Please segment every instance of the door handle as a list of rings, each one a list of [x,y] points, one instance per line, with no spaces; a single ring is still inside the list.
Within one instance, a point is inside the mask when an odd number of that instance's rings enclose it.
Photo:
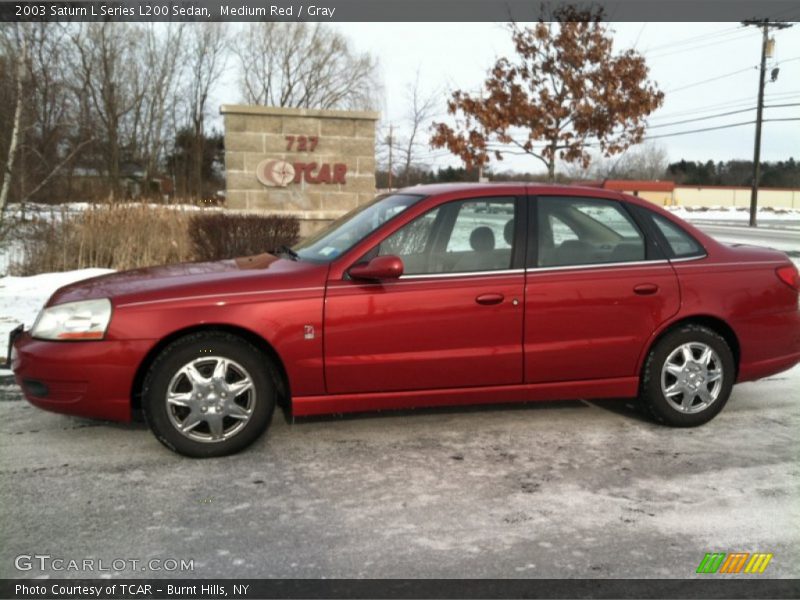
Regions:
[[[642,295],[651,295],[656,293],[659,289],[658,285],[649,283],[637,284],[639,285],[634,286],[633,290],[635,294]]]
[[[504,299],[504,295],[497,293],[490,293],[488,294],[483,294],[476,297],[475,300],[478,304],[485,305],[493,305],[501,303]]]

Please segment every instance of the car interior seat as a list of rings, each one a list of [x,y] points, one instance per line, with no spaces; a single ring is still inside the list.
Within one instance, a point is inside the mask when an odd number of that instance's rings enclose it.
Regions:
[[[564,241],[557,247],[551,264],[556,265],[561,265],[584,264],[591,261],[592,253],[592,247],[589,243],[575,239],[570,239]]]
[[[643,244],[640,240],[633,242],[623,242],[617,245],[611,253],[608,260],[610,262],[622,262],[639,261],[645,259],[645,254]]]
[[[506,224],[504,228],[504,237],[505,241],[509,246],[513,246],[513,242],[514,230],[515,218],[511,218]]]
[[[457,272],[477,271],[495,268],[496,259],[494,252],[496,245],[495,235],[491,228],[487,226],[479,226],[471,232],[469,241],[472,251],[463,253],[463,255],[456,263],[453,270]]]

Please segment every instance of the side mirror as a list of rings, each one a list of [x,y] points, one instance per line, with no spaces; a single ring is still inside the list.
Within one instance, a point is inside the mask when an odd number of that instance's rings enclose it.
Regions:
[[[402,260],[396,256],[387,255],[375,257],[367,263],[354,265],[349,271],[349,275],[354,279],[374,280],[397,279],[403,274],[404,268]]]

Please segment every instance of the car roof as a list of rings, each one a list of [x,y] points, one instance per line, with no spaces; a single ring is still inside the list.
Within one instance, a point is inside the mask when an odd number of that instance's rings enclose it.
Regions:
[[[529,192],[540,194],[551,193],[562,194],[569,192],[579,191],[603,195],[608,195],[602,193],[610,191],[588,185],[552,184],[538,182],[511,181],[507,182],[495,181],[482,183],[474,182],[461,182],[445,183],[423,184],[407,187],[397,190],[398,193],[410,193],[428,195],[433,195],[475,190],[484,190],[496,187],[512,187],[527,188]],[[621,195],[617,192],[612,192],[611,196],[617,197]]]
[[[524,190],[527,195],[551,195],[555,197],[564,197],[575,196],[601,198],[622,201],[632,204],[641,206],[665,216],[674,221],[675,217],[658,205],[644,198],[621,192],[591,185],[551,184],[540,182],[521,182],[517,181],[505,182],[466,182],[426,184],[407,187],[396,191],[396,193],[418,194],[429,197],[480,190],[485,191],[497,188]],[[694,236],[706,238],[705,234],[701,234],[689,223],[679,220],[683,227],[688,228]]]

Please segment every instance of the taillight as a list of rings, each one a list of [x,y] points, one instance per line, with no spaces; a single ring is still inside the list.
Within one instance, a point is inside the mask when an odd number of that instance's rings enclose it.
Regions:
[[[779,267],[776,270],[776,274],[781,281],[796,291],[800,291],[800,275],[796,267],[792,265],[785,266]]]

